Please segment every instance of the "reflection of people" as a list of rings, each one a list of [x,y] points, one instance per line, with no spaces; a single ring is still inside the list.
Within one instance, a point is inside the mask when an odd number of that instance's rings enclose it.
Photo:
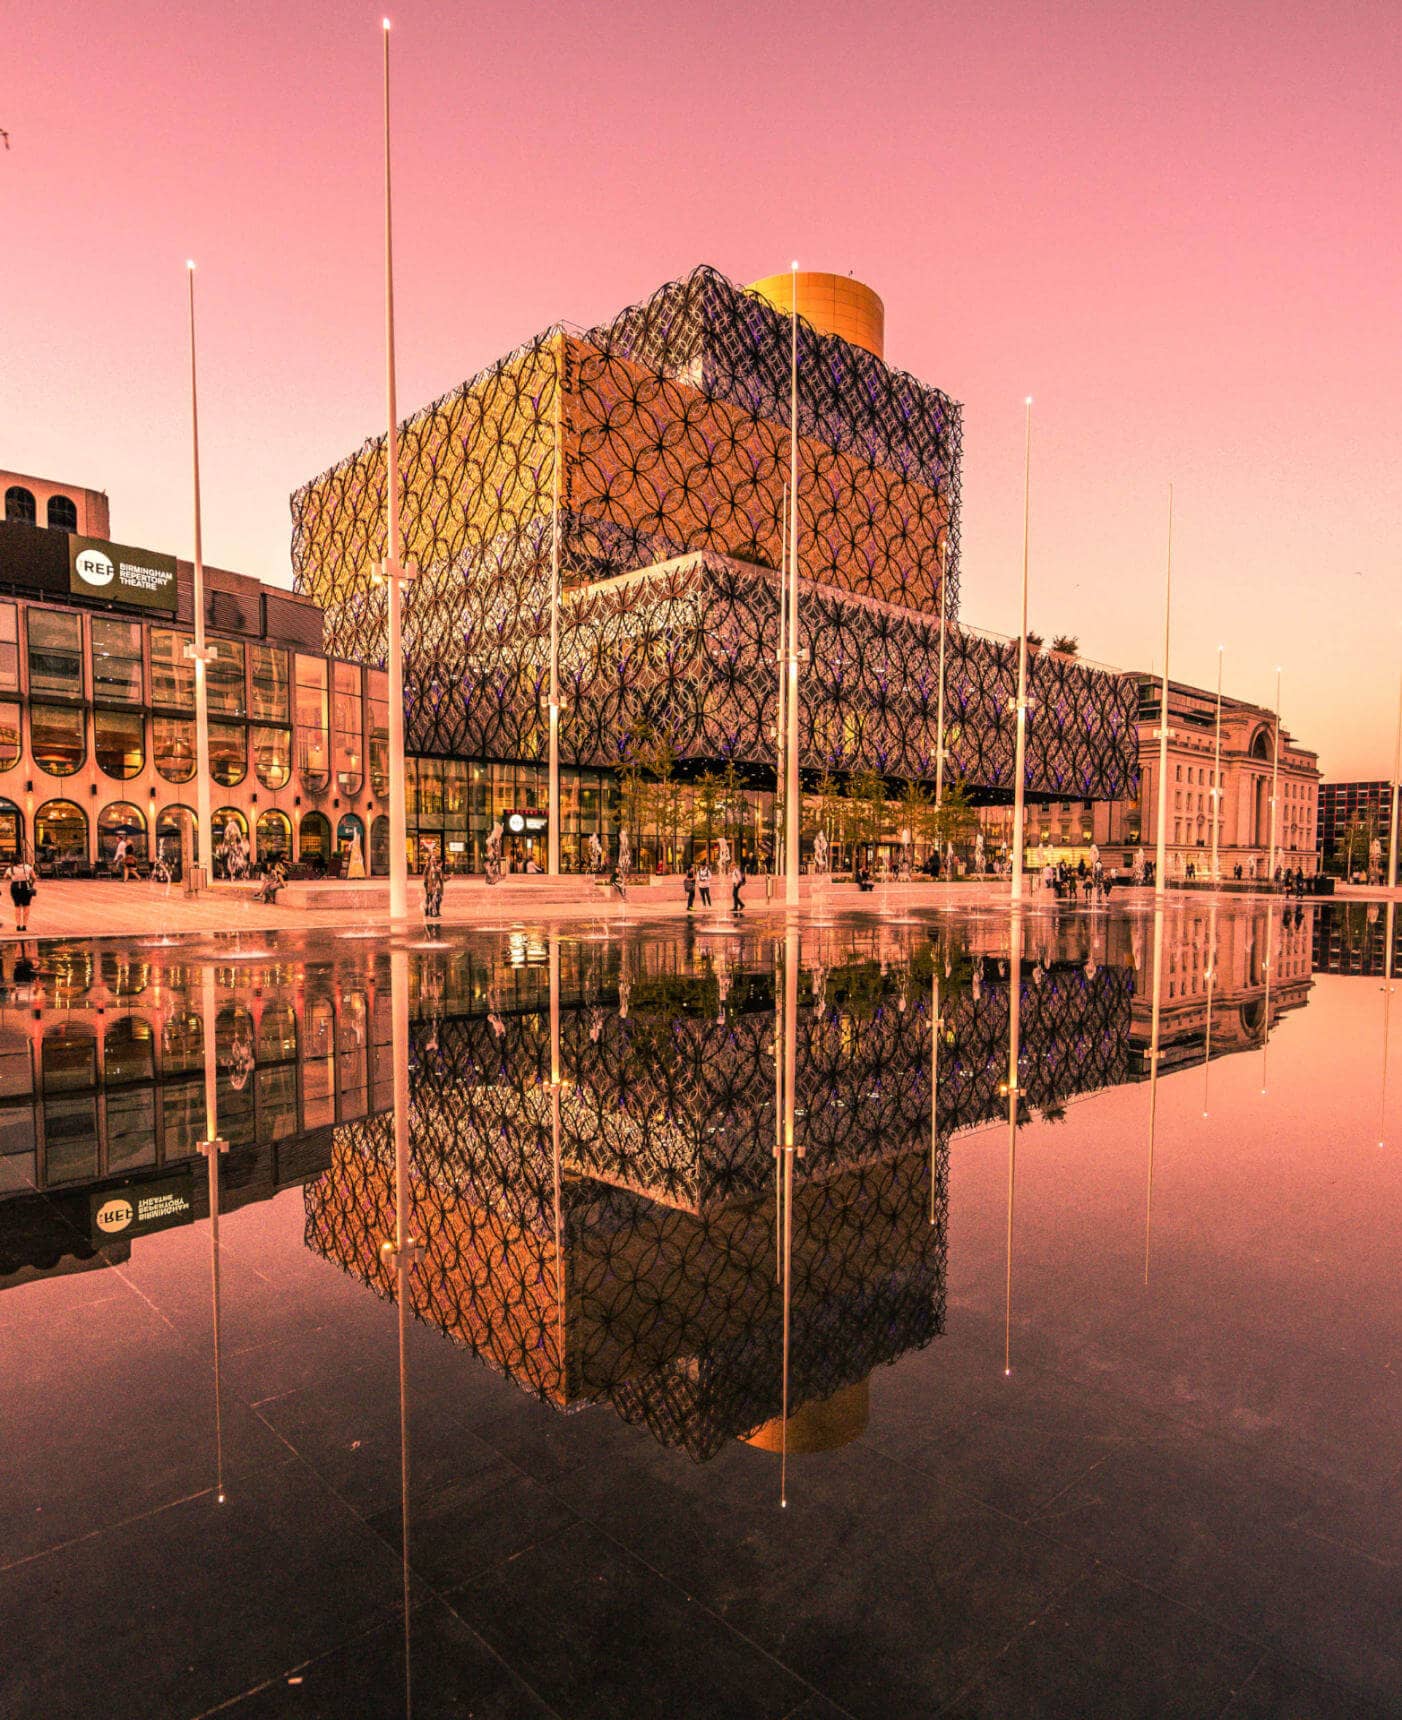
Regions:
[[[485,869],[486,879],[489,884],[495,884],[500,877],[503,830],[501,822],[498,818],[492,825],[487,838],[485,853]]]
[[[345,876],[349,879],[364,879],[366,875],[365,860],[359,831],[355,830],[352,834],[348,847]]]
[[[625,827],[620,831],[618,845],[618,859],[617,864],[619,873],[626,875],[631,865],[631,846],[628,831]]]
[[[826,873],[828,869],[829,847],[825,832],[820,828],[815,835],[813,849],[814,864],[815,872],[821,875]]]
[[[596,874],[602,869],[602,847],[597,833],[590,833],[587,844],[588,869],[591,874]]]
[[[744,913],[744,907],[742,897],[742,892],[744,884],[744,875],[738,863],[732,864],[729,874],[729,879],[732,892],[732,911],[737,914]]]
[[[704,860],[696,873],[696,882],[703,907],[711,907],[711,897],[710,893],[712,874],[709,866]]]

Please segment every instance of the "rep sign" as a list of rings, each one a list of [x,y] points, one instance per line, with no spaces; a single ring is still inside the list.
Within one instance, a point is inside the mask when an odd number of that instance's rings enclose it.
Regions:
[[[69,588],[71,594],[173,613],[177,606],[176,562],[175,557],[126,545],[69,534]]]
[[[193,1215],[190,1179],[186,1176],[128,1185],[120,1189],[89,1193],[89,1218],[94,1241],[100,1244],[105,1240],[142,1235],[190,1221]]]

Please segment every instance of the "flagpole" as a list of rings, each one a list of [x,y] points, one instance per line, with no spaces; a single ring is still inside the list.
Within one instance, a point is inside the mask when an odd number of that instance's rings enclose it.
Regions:
[[[1221,781],[1222,692],[1224,645],[1219,645],[1215,734],[1213,803],[1214,807],[1212,858],[1212,874],[1214,882],[1220,881],[1219,845],[1223,795]]]
[[[796,908],[799,900],[799,745],[798,690],[799,655],[798,640],[798,481],[799,459],[798,408],[798,268],[796,259],[791,266],[791,336],[789,540],[790,583],[789,587],[787,720],[789,737],[786,764],[786,906]]]
[[[1281,729],[1280,709],[1281,689],[1281,668],[1277,665],[1276,674],[1275,705],[1275,731],[1273,753],[1269,830],[1270,834],[1267,882],[1273,882],[1276,865],[1278,826],[1278,781]]]
[[[195,261],[187,259],[189,317],[190,375],[194,518],[193,601],[194,638],[184,651],[193,664],[196,728],[196,839],[191,864],[201,863],[206,883],[213,878],[214,834],[212,828],[207,673],[207,666],[210,654],[205,635],[205,592],[202,547],[202,510],[198,423],[195,294]]]
[[[400,563],[400,511],[393,283],[390,79],[390,19],[383,21],[386,366],[387,394],[386,491],[387,507],[386,554],[382,572],[387,591],[387,647],[390,847],[389,900],[391,920],[407,918],[407,825],[402,624],[403,584],[410,571]]]
[[[1011,899],[1015,904],[1022,900],[1025,838],[1025,761],[1026,755],[1028,644],[1027,640],[1030,532],[1030,450],[1033,399],[1029,395],[1025,403],[1024,520],[1021,602],[1021,622],[1019,634],[1016,709],[1014,826],[1011,885]]]
[[[1160,708],[1159,743],[1159,762],[1155,878],[1155,897],[1162,903],[1167,883],[1167,776],[1169,725],[1169,665],[1171,609],[1173,507],[1173,486],[1169,484],[1169,500],[1164,629],[1164,653]]]
[[[946,674],[948,533],[947,527],[942,539],[941,566],[939,671],[937,720],[936,787],[936,811],[942,808],[944,788]]]
[[[778,641],[777,645],[778,689],[776,727],[774,853],[772,870],[777,876],[783,841],[777,813],[786,791],[787,775],[786,763],[788,740],[786,687],[787,677],[788,508],[789,485],[785,480],[782,489],[781,514],[781,550],[778,613]]]
[[[1397,887],[1398,869],[1399,801],[1402,796],[1402,752],[1402,682],[1399,686],[1399,705],[1395,744],[1390,816],[1388,881],[1390,890]]]

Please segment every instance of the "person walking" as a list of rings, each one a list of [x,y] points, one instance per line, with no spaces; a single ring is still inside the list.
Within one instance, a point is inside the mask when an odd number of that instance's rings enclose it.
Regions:
[[[729,876],[732,895],[732,912],[738,915],[744,912],[742,895],[745,879],[743,871],[737,859],[732,865]]]
[[[26,853],[21,853],[9,869],[9,888],[16,915],[16,930],[23,933],[27,928],[27,915],[36,891],[37,874]]]
[[[445,880],[442,863],[437,848],[429,849],[424,871],[425,921],[436,924],[440,919],[445,885]]]
[[[686,902],[686,910],[689,915],[693,911],[697,882],[697,876],[692,864],[688,863],[683,880]]]
[[[114,849],[111,865],[112,872],[124,882],[127,876],[126,858],[128,843],[124,834],[119,837]]]
[[[696,881],[702,905],[707,908],[711,906],[711,891],[712,874],[709,866],[704,860],[696,875]]]

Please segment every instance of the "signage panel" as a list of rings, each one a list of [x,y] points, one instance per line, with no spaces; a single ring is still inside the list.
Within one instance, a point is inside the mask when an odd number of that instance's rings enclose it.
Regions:
[[[193,1215],[190,1177],[184,1176],[131,1184],[121,1188],[90,1192],[89,1198],[90,1235],[95,1243],[144,1235],[190,1221]]]
[[[175,613],[177,606],[176,559],[172,556],[126,545],[68,534],[69,591],[73,595]]]

